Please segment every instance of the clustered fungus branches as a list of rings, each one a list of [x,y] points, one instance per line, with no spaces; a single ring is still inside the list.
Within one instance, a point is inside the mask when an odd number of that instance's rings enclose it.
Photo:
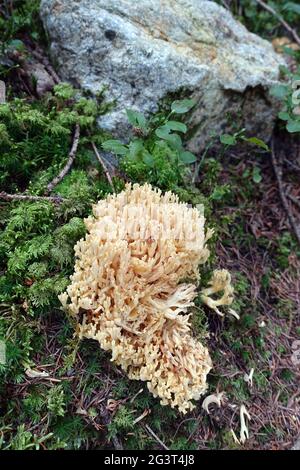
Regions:
[[[199,266],[207,261],[209,254],[207,243],[212,234],[211,230],[205,231],[205,220],[198,210],[180,202],[176,196],[170,192],[164,194],[147,184],[141,186],[128,184],[123,192],[100,201],[93,208],[93,216],[84,220],[88,234],[75,245],[76,260],[74,273],[67,291],[59,296],[64,308],[77,319],[77,332],[79,336],[98,340],[103,349],[111,351],[113,361],[123,369],[131,379],[146,381],[149,391],[160,398],[162,404],[177,407],[183,414],[194,407],[192,400],[197,399],[207,390],[206,377],[212,366],[208,349],[192,336],[188,309],[193,305],[200,279]],[[233,291],[230,285],[230,275],[223,269],[214,273],[210,288],[202,290],[204,302],[218,312],[221,305],[231,305]],[[218,301],[210,300],[210,293],[225,291]],[[182,279],[190,279],[188,284]]]

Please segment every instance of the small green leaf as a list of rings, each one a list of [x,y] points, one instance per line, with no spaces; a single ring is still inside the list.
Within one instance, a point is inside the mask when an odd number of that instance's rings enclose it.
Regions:
[[[244,178],[248,178],[250,174],[250,172],[249,168],[246,168],[243,173],[242,176]]]
[[[127,151],[128,153],[128,148],[122,144],[119,140],[107,140],[102,144],[102,148],[107,151],[109,151],[118,155],[126,155]]]
[[[8,47],[11,50],[24,51],[26,49],[24,44],[23,41],[22,41],[18,39],[14,39],[10,41],[9,40]]]
[[[229,185],[221,185],[215,187],[211,195],[210,194],[210,199],[214,201],[220,201],[225,197],[230,194],[230,189]]]
[[[162,139],[167,140],[169,140],[168,139],[170,135],[170,129],[166,126],[165,125],[156,129],[155,132],[156,136]]]
[[[129,143],[129,156],[131,160],[137,161],[139,156],[143,151],[144,150],[143,141],[139,139],[137,139]]]
[[[178,134],[174,133],[170,134],[169,134],[167,138],[165,140],[175,149],[179,151],[182,149],[182,142],[181,138]]]
[[[268,151],[270,150],[268,146],[265,142],[258,138],[254,137],[247,138],[245,137],[242,139],[247,142],[255,145],[264,149],[264,150]]]
[[[175,113],[179,114],[183,114],[189,111],[196,103],[194,99],[185,99],[183,100],[178,100],[174,101],[171,105],[171,110]]]
[[[253,169],[252,178],[255,183],[258,184],[262,181],[262,176],[260,170],[260,168],[258,167],[254,167]]]
[[[182,146],[182,141],[179,135],[175,133],[170,133],[170,127],[169,129],[167,125],[164,125],[155,130],[155,135],[161,139],[166,140],[171,146],[177,150],[181,150]]]
[[[224,134],[220,136],[220,142],[225,145],[229,145],[231,146],[236,144],[237,142],[237,140],[235,136],[227,134]]]
[[[293,133],[300,132],[300,121],[289,121],[286,127],[288,131],[288,132]]]
[[[270,94],[275,97],[282,100],[283,99],[285,98],[288,92],[288,87],[285,85],[276,85],[271,88]]]
[[[289,121],[290,117],[289,113],[285,112],[279,112],[278,115],[279,119],[286,121]]]
[[[176,131],[182,132],[185,133],[187,132],[187,126],[183,123],[176,121],[169,121],[164,125],[171,130]]]
[[[130,109],[126,109],[126,113],[128,118],[128,121],[135,127],[141,128],[142,130],[146,130],[147,128],[147,123],[145,118],[143,114],[139,112]]]
[[[154,166],[154,160],[152,155],[146,150],[143,153],[142,157],[143,161],[147,166],[152,167]]]
[[[181,162],[185,163],[186,164],[190,164],[195,163],[197,159],[195,155],[192,153],[188,151],[183,151],[185,152],[180,153],[179,157]]]
[[[293,2],[287,2],[284,6],[283,8],[284,10],[292,12],[300,15],[300,5],[297,4]]]

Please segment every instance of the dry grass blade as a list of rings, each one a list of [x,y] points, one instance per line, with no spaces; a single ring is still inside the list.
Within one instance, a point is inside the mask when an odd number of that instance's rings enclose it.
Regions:
[[[163,442],[154,432],[150,427],[150,426],[146,424],[145,426],[144,426],[148,433],[160,444],[162,448],[166,450],[170,450]]]

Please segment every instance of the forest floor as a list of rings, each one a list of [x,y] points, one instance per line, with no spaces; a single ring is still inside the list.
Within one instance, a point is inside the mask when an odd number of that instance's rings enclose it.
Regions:
[[[60,308],[57,296],[68,284],[74,265],[73,245],[85,234],[82,219],[90,213],[92,203],[112,192],[106,173],[95,156],[91,142],[99,147],[108,136],[96,127],[96,114],[106,109],[101,97],[96,105],[88,96],[78,103],[73,89],[59,82],[47,56],[48,46],[38,16],[39,1],[4,2],[0,25],[3,41],[0,53],[0,79],[6,83],[6,104],[0,105],[0,339],[6,346],[6,364],[0,364],[0,449],[236,449],[291,449],[300,436],[300,248],[293,224],[300,227],[300,132],[288,133],[282,121],[278,120],[269,151],[240,141],[221,150],[212,145],[204,159],[194,186],[190,181],[194,166],[183,176],[168,166],[161,166],[156,175],[141,168],[121,166],[112,177],[116,191],[122,190],[126,181],[142,182],[146,180],[159,187],[176,192],[182,200],[192,203],[204,203],[208,225],[216,229],[210,248],[212,252],[207,271],[220,266],[230,271],[235,289],[234,307],[241,319],[216,316],[207,310],[198,298],[194,309],[193,331],[209,347],[214,366],[208,377],[208,394],[223,392],[221,406],[211,405],[207,414],[199,401],[193,411],[184,416],[169,407],[164,407],[148,393],[145,383],[130,381],[95,341],[76,339],[72,322]],[[225,4],[250,30],[271,40],[290,35],[277,17],[252,0],[229,1]],[[39,96],[27,65],[32,54],[46,65],[57,85],[57,89]],[[81,130],[77,154],[70,170],[55,187],[51,201],[45,188],[64,167],[74,138],[74,129],[79,122]],[[291,27],[300,30],[299,12],[286,8],[287,1],[272,2]],[[250,436],[240,443],[241,411],[243,404],[252,419],[246,419]],[[293,72],[296,77],[300,59],[300,52],[291,55]],[[37,200],[9,200],[8,194],[32,196]]]

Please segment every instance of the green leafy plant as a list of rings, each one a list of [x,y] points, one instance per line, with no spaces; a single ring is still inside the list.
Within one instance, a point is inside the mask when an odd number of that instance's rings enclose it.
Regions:
[[[47,402],[47,407],[49,411],[52,415],[56,417],[63,416],[65,415],[65,406],[66,408],[64,391],[62,385],[56,385],[51,388],[48,393]]]
[[[102,149],[113,153],[119,157],[121,166],[131,178],[141,181],[145,180],[157,184],[162,187],[168,189],[177,185],[183,180],[187,166],[197,161],[195,155],[188,151],[184,148],[182,136],[187,132],[187,125],[178,120],[180,116],[189,112],[195,104],[194,100],[188,99],[174,101],[171,105],[171,109],[167,116],[162,114],[158,114],[147,120],[144,115],[136,111],[130,110],[126,110],[129,123],[133,126],[134,136],[127,145],[118,140],[108,140],[102,143]]]
[[[266,151],[269,151],[269,148],[267,144],[262,140],[256,137],[247,137],[245,134],[246,128],[245,130],[244,128],[239,131],[231,135],[232,134],[224,134],[220,135],[220,141],[224,146],[224,151],[225,151],[230,147],[237,145],[240,142],[246,142],[246,143],[254,145]]]
[[[32,39],[37,39],[41,37],[42,31],[41,23],[39,17],[39,12],[40,0],[18,0],[10,1],[4,0],[1,4],[0,26],[1,38],[0,44],[2,48],[2,52],[5,48],[9,48],[12,50],[17,50],[24,47],[23,41],[19,37],[21,32],[28,31]]]
[[[279,17],[283,19],[287,22],[294,25],[296,31],[299,24],[299,5],[295,0],[290,2],[285,0],[266,0],[265,3],[275,11],[277,15],[275,15],[258,5],[256,1],[252,0],[240,0],[227,3],[232,12],[241,22],[245,24],[250,31],[269,39],[275,36],[283,35],[281,29],[281,24],[279,20]],[[218,3],[224,6],[224,2],[221,0],[217,0]]]
[[[278,116],[281,120],[285,122],[286,130],[290,133],[296,133],[300,132],[300,98],[299,100],[300,92],[300,67],[298,67],[297,73],[292,73],[287,69],[283,67],[283,72],[288,79],[288,83],[277,85],[272,87],[271,94],[278,99],[283,102],[283,109],[279,112]]]

